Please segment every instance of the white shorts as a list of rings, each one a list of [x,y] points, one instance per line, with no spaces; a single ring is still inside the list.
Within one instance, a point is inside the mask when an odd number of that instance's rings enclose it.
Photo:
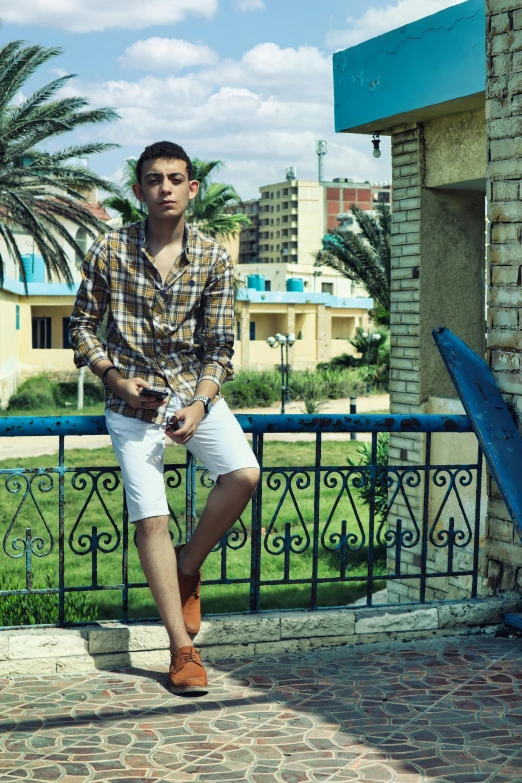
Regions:
[[[165,443],[165,431],[164,426],[116,413],[107,408],[104,415],[114,451],[121,469],[125,489],[130,522],[156,516],[169,514],[163,474]],[[198,428],[186,447],[209,471],[210,478],[215,482],[219,476],[244,468],[259,468],[258,462],[242,429],[223,398],[213,406],[210,414],[204,416]],[[172,395],[167,405],[167,419],[184,406],[176,395]]]

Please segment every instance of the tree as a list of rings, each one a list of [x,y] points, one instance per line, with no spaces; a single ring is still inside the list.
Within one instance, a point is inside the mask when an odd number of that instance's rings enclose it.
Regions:
[[[200,184],[199,192],[194,200],[190,202],[187,212],[187,220],[204,233],[210,236],[225,239],[236,236],[243,227],[250,225],[250,220],[246,214],[236,211],[241,203],[240,197],[231,185],[212,182],[211,175],[223,169],[223,163],[219,161],[206,161],[195,158],[193,162],[193,178],[198,180]]]
[[[221,239],[226,239],[237,235],[242,227],[250,224],[250,220],[245,214],[236,212],[241,202],[239,195],[231,185],[212,182],[211,175],[223,169],[222,161],[206,161],[195,158],[192,161],[192,177],[200,182],[200,189],[195,199],[190,202],[186,213],[187,221],[209,236]],[[131,186],[137,182],[136,169],[137,159],[129,158],[124,162],[123,183],[117,195],[103,201],[104,206],[114,210],[120,214],[124,223],[135,222],[146,218],[146,209],[134,196]]]
[[[113,210],[120,214],[124,225],[129,224],[143,220],[147,214],[145,205],[140,202],[134,195],[132,187],[137,181],[136,170],[137,159],[133,158],[128,158],[123,161],[122,183],[117,192],[104,200],[102,205]]]
[[[82,249],[62,221],[68,220],[94,238],[107,229],[105,224],[96,218],[87,206],[87,196],[95,187],[113,191],[113,185],[86,168],[79,159],[119,146],[105,143],[91,143],[65,147],[55,152],[43,150],[39,145],[52,141],[62,134],[91,124],[111,121],[119,117],[112,108],[88,109],[88,100],[80,96],[56,98],[57,94],[73,76],[65,75],[50,82],[28,97],[17,100],[27,80],[42,66],[61,53],[61,49],[26,44],[22,41],[13,41],[0,48],[0,237],[4,240],[9,256],[17,264],[27,293],[26,275],[14,234],[20,229],[32,235],[36,247],[43,258],[48,274],[73,286],[73,280],[64,243],[78,253],[82,253]],[[0,286],[4,282],[5,260],[0,251]]]
[[[389,326],[390,314],[391,243],[391,211],[387,204],[376,204],[377,218],[353,204],[351,210],[362,233],[338,229],[324,236],[322,249],[315,256],[317,266],[325,265],[337,270],[347,277],[363,286],[375,301],[374,316],[377,323]]]

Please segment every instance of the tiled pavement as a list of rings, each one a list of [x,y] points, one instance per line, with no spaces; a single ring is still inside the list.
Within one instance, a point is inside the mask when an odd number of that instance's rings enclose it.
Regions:
[[[477,636],[363,648],[339,648],[299,655],[293,654],[220,662],[209,668],[212,685],[208,695],[197,700],[173,697],[164,685],[166,669],[132,670],[81,675],[29,677],[2,681],[0,781],[58,781],[62,783],[164,781],[283,783],[346,783],[353,780],[376,783],[521,783],[522,774],[522,640]]]

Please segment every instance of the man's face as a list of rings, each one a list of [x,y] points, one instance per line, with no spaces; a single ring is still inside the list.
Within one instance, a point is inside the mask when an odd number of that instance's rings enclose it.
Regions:
[[[142,182],[133,186],[134,193],[138,199],[146,204],[150,216],[159,219],[171,219],[180,217],[185,211],[189,202],[198,194],[199,184],[196,180],[189,180],[186,163],[179,160],[158,158],[154,160],[145,161],[142,171]]]

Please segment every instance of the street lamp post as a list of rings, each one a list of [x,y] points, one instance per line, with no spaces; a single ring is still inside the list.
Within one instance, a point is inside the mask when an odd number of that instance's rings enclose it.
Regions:
[[[368,365],[367,388],[368,395],[371,391],[371,380],[370,373],[371,365],[372,347],[372,343],[381,340],[381,335],[377,333],[372,333],[362,332],[362,336],[365,340],[368,339]]]
[[[272,349],[280,345],[281,355],[281,363],[280,367],[281,373],[281,414],[285,414],[285,404],[290,402],[289,389],[289,349],[295,342],[295,334],[291,333],[283,334],[278,333],[274,336],[268,337],[266,342]],[[286,353],[286,362],[285,359],[285,351]]]

